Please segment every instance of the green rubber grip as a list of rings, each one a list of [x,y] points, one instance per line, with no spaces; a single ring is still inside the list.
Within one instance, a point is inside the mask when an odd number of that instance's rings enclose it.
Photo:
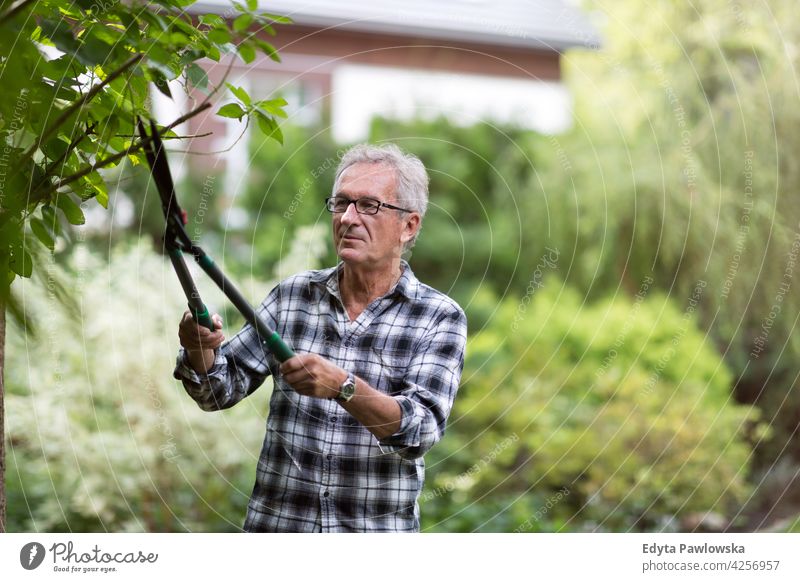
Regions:
[[[211,316],[206,306],[202,304],[202,311],[194,310],[190,304],[189,309],[193,317],[197,323],[207,328],[211,331],[215,331],[215,326],[211,318]]]
[[[263,342],[267,347],[281,363],[291,358],[295,355],[291,348],[281,339],[277,332],[274,332],[263,341]]]
[[[214,266],[214,262],[212,258],[208,255],[202,255],[198,261],[201,266],[205,268],[208,268]]]

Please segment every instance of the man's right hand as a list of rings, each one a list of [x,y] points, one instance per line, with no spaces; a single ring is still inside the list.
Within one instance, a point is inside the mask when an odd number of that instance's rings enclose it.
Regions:
[[[214,351],[224,342],[225,337],[221,330],[223,322],[219,314],[211,315],[215,328],[213,332],[205,327],[198,324],[187,309],[183,315],[178,332],[180,342],[186,351],[189,363],[196,372],[203,374],[213,365],[215,358]]]

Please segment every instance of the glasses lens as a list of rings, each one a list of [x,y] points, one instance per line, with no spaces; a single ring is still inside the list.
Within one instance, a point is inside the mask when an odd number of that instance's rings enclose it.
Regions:
[[[347,199],[338,197],[331,197],[326,200],[326,206],[329,212],[338,213],[345,212],[347,207],[349,203]]]
[[[380,202],[376,200],[368,198],[361,198],[356,202],[357,211],[364,214],[376,214],[380,207]]]

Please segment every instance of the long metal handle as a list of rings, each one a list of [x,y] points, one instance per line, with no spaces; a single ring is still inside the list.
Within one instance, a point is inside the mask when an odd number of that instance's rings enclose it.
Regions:
[[[226,277],[213,260],[200,247],[193,247],[194,256],[200,266],[223,292],[245,319],[249,323],[256,329],[262,344],[270,350],[281,363],[295,356],[292,349],[282,340],[278,334],[259,318],[251,305],[242,295],[232,282]]]
[[[181,250],[174,248],[168,252],[175,271],[186,296],[189,309],[195,321],[214,332],[215,327],[210,314],[206,306],[200,297],[199,293],[186,265]]]

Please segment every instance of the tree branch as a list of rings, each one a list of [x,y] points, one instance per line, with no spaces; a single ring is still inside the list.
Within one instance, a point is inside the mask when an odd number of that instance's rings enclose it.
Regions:
[[[31,191],[36,191],[42,184],[49,174],[51,170],[68,157],[71,152],[76,148],[83,139],[92,133],[96,125],[97,124],[87,124],[86,130],[71,142],[63,154],[51,163],[49,167],[45,169],[45,175],[34,187]]]
[[[59,180],[42,191],[41,195],[36,195],[36,188],[30,191],[29,201],[35,203],[47,199],[58,190],[82,178],[91,173],[117,162],[126,156],[137,151],[150,141],[149,138],[136,143],[132,143],[130,147],[96,163],[85,167],[77,172]],[[144,55],[135,55],[110,75],[99,85],[95,87],[67,110],[59,116],[58,123],[63,123],[63,119],[70,115],[68,111],[73,110],[81,104],[89,101],[104,86],[121,75]],[[165,132],[211,107],[211,98],[221,89],[231,70],[235,60],[235,55],[228,66],[220,83],[214,88],[196,108],[178,118],[164,128]],[[44,134],[21,158],[19,168],[26,156],[30,156],[44,139]],[[49,133],[57,124],[44,132]]]
[[[128,148],[100,161],[85,167],[77,172],[61,179],[43,192],[41,196],[31,198],[38,200],[43,200],[48,198],[52,194],[65,186],[82,178],[91,173],[117,162],[126,156],[139,150],[146,144],[153,140],[151,136],[147,138],[131,144]],[[163,129],[158,135],[162,135],[176,126],[199,114],[212,106],[209,102],[205,102],[193,110],[179,117]]]
[[[96,95],[106,86],[115,80],[132,66],[141,60],[145,56],[142,54],[136,54],[123,63],[120,67],[107,76],[102,82],[94,87],[80,99],[76,101],[64,110],[61,113],[56,119],[21,156],[17,163],[21,166],[25,164],[26,160],[31,157],[46,139],[50,137],[55,130],[71,115],[89,101]]]

